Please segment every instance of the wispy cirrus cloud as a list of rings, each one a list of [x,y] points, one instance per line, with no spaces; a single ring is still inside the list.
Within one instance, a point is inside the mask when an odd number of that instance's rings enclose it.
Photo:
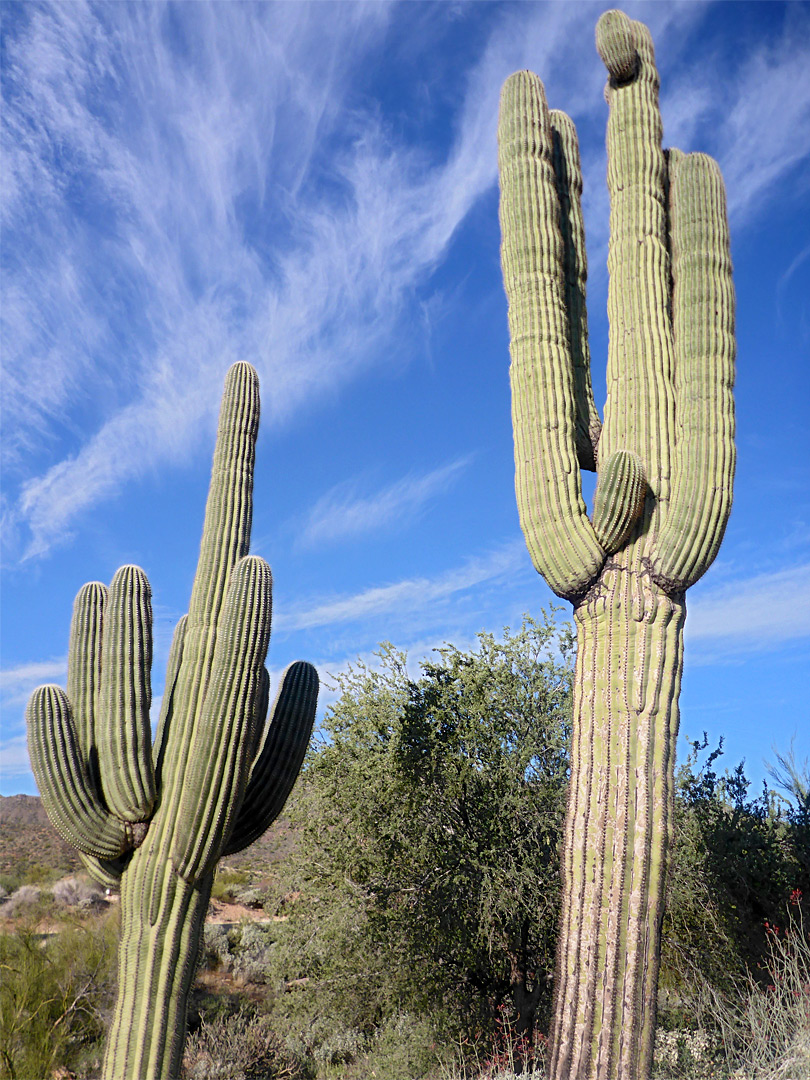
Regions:
[[[715,66],[702,53],[694,64],[687,54],[680,77],[664,87],[662,101],[667,143],[687,150],[704,149],[718,160],[725,178],[730,222],[738,227],[752,222],[766,210],[775,194],[775,185],[810,158],[810,83],[805,75],[810,67],[810,20],[798,5],[786,11],[786,23],[780,36],[762,42],[754,52],[736,59],[732,78],[719,85]]]
[[[572,47],[591,38],[599,5],[520,5],[499,9],[478,61],[459,76],[458,105],[448,152],[442,159],[387,129],[374,104],[356,90],[357,75],[377,55],[396,16],[398,33],[407,35],[409,23],[397,4],[75,5],[21,5],[7,21],[3,125],[4,323],[5,471],[19,486],[7,499],[8,524],[18,528],[26,555],[42,555],[69,535],[78,517],[126,483],[169,459],[184,460],[210,435],[223,371],[236,357],[254,360],[265,385],[265,418],[277,423],[341,386],[389,353],[417,288],[424,288],[474,204],[495,185],[495,131],[500,84],[510,71],[527,66],[542,73],[553,105],[565,108],[588,126],[605,111],[599,92],[605,76],[593,50]],[[807,48],[799,38],[769,46],[740,66],[735,82],[717,87],[710,71],[687,83],[689,109],[674,111],[681,85],[665,97],[665,116],[685,142],[700,122],[726,172],[733,214],[755,217],[767,191],[808,152]],[[702,4],[632,8],[651,24],[661,58],[702,21]],[[603,154],[594,142],[585,156],[588,233],[600,266],[606,231]]]
[[[0,768],[4,781],[15,780],[22,777],[31,778],[30,762],[27,747],[27,741],[25,736],[16,736],[2,742],[0,746]]]
[[[270,390],[264,414],[276,422],[345,382],[391,349],[391,336],[415,286],[427,279],[472,205],[495,181],[494,124],[500,81],[529,48],[514,20],[495,37],[482,62],[483,80],[470,71],[456,138],[446,161],[434,162],[416,145],[394,140],[372,109],[354,100],[350,77],[379,44],[391,18],[389,5],[272,5],[99,7],[26,8],[8,34],[6,157],[10,182],[3,208],[9,266],[5,337],[8,343],[6,462],[22,476],[11,522],[27,533],[26,555],[43,554],[67,536],[76,517],[167,457],[186,458],[211,426],[221,376],[232,359],[250,356]],[[542,58],[575,19],[567,10],[551,10],[528,21]],[[84,441],[77,432],[90,426],[97,432]]]
[[[411,474],[369,495],[359,494],[360,480],[351,480],[338,484],[318,500],[307,516],[301,535],[301,542],[306,546],[313,547],[379,531],[414,519],[429,501],[446,491],[467,467],[472,459],[468,455],[421,475]]]
[[[810,638],[810,562],[775,571],[724,583],[699,592],[689,609],[685,632],[690,663],[697,664],[716,661],[719,657],[736,655],[779,648],[789,642]]]
[[[431,578],[412,578],[386,585],[369,588],[350,596],[339,596],[302,604],[280,613],[277,619],[277,627],[285,632],[374,619],[383,614],[414,618],[454,596],[481,585],[513,576],[525,565],[527,558],[522,540],[514,540],[488,554],[469,559],[465,564]]]
[[[26,735],[20,730],[25,726],[20,722],[9,722],[13,714],[19,714],[35,688],[43,683],[56,683],[64,686],[67,668],[67,658],[63,656],[41,661],[35,661],[0,670],[0,706],[4,715],[3,737],[0,743],[0,772],[4,782],[22,776],[30,776],[30,766],[27,749]]]
[[[36,661],[19,665],[0,671],[0,695],[13,701],[25,700],[35,686],[43,683],[64,680],[67,670],[67,660],[64,656],[42,661]]]

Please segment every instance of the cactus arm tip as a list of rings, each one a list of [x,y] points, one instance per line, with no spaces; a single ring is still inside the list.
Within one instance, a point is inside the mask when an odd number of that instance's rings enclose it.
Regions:
[[[594,500],[593,527],[597,537],[607,553],[612,554],[619,550],[631,534],[634,525],[643,513],[647,487],[643,464],[635,454],[620,449],[610,456],[602,465],[599,471]]]
[[[615,83],[621,84],[632,80],[638,71],[639,58],[634,29],[634,22],[623,12],[616,9],[605,11],[599,18],[596,28],[596,44],[597,50],[604,63],[610,77]]]

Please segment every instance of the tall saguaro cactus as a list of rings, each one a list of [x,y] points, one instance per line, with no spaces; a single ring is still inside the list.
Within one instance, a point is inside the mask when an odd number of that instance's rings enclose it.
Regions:
[[[179,621],[172,643],[157,738],[152,748],[149,716],[152,639],[150,589],[144,572],[130,565],[116,572],[109,590],[97,582],[83,586],[76,598],[70,637],[67,694],[53,685],[38,688],[27,709],[30,758],[44,804],[58,832],[78,849],[91,872],[108,884],[120,878],[122,920],[117,1003],[105,1055],[103,1080],[174,1080],[180,1073],[188,996],[196,964],[216,863],[220,857],[244,849],[277,817],[296,779],[309,741],[317,702],[318,676],[311,664],[297,661],[285,670],[267,725],[269,677],[264,665],[270,638],[272,577],[268,564],[249,554],[255,448],[259,419],[258,379],[251,365],[237,362],[227,375],[198,565],[188,614]]]
[[[707,570],[718,550],[730,509],[735,455],[733,440],[734,303],[724,189],[718,166],[706,155],[663,151],[654,50],[648,29],[616,10],[599,19],[596,46],[608,70],[608,184],[611,198],[608,389],[602,426],[592,400],[584,297],[586,265],[580,198],[582,181],[575,127],[566,114],[548,109],[541,80],[525,70],[512,76],[503,87],[499,131],[503,273],[509,306],[517,500],[523,531],[535,566],[555,592],[573,603],[578,632],[571,775],[564,840],[562,913],[556,965],[550,1075],[557,1080],[647,1078],[651,1067],[667,856],[672,830],[673,774],[687,589]],[[593,517],[589,520],[581,492],[580,468],[598,471]]]

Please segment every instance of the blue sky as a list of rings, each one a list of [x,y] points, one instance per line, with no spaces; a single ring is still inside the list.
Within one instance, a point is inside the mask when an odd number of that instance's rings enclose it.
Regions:
[[[156,621],[153,690],[158,703],[171,631],[186,608],[196,560],[222,380],[234,359],[250,360],[261,374],[263,408],[256,477],[253,550],[272,563],[275,584],[271,673],[301,656],[327,676],[389,639],[417,660],[445,641],[467,647],[478,631],[513,626],[554,599],[531,565],[519,528],[514,498],[506,306],[500,275],[495,133],[499,87],[512,70],[529,67],[544,79],[550,104],[572,114],[582,143],[589,264],[589,314],[596,400],[604,401],[607,220],[604,72],[592,42],[601,4],[559,3],[4,4],[2,161],[3,552],[2,571],[2,793],[36,792],[24,749],[24,705],[36,684],[63,681],[72,596],[86,580],[109,581],[119,564],[137,562],[150,577]],[[652,28],[661,76],[665,144],[711,153],[721,163],[728,191],[738,305],[738,468],[731,520],[716,564],[689,593],[681,733],[725,740],[729,766],[743,758],[758,787],[773,746],[809,755],[807,675],[810,664],[810,480],[807,455],[810,324],[810,5],[797,3],[625,4]]]

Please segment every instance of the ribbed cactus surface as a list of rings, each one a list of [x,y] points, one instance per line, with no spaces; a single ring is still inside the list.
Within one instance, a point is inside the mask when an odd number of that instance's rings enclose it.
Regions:
[[[157,737],[153,747],[150,728],[152,633],[150,586],[142,570],[129,566],[118,570],[108,590],[98,582],[85,585],[76,597],[70,635],[67,694],[51,685],[35,690],[27,709],[30,758],[45,806],[58,832],[78,849],[88,869],[105,885],[120,881],[122,914],[118,998],[105,1055],[103,1080],[174,1080],[180,1073],[187,1004],[216,864],[221,855],[237,852],[259,837],[280,812],[298,774],[309,741],[317,702],[318,676],[311,664],[296,661],[284,674],[268,717],[269,677],[264,665],[271,631],[272,575],[264,560],[249,555],[254,461],[259,419],[258,378],[250,364],[237,363],[226,378],[199,560],[188,614],[179,621],[172,643]]]
[[[705,155],[664,151],[653,46],[647,27],[614,10],[599,18],[596,46],[608,70],[608,185],[610,194],[608,394],[601,426],[591,396],[585,308],[586,257],[580,204],[582,177],[574,124],[562,113],[548,109],[542,82],[527,70],[513,75],[503,87],[499,128],[503,276],[509,303],[517,503],[533,564],[557,594],[573,602],[578,631],[571,774],[563,854],[563,900],[555,979],[550,1074],[556,1080],[632,1080],[649,1076],[652,1061],[660,934],[673,803],[673,771],[683,653],[684,591],[706,571],[718,551],[730,509],[734,464],[734,301],[723,183],[717,165]],[[598,471],[592,519],[582,497],[580,467]]]

